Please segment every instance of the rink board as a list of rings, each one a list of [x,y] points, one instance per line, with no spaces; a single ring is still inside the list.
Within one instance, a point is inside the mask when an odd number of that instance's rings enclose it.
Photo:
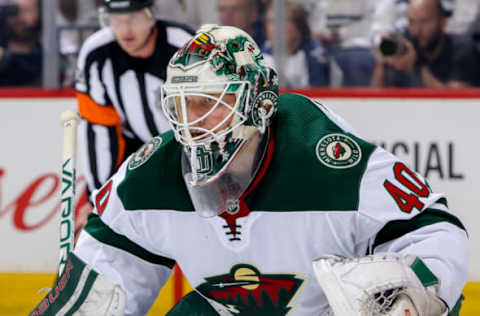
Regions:
[[[38,289],[51,285],[52,275],[56,268],[58,253],[58,215],[60,147],[62,138],[59,117],[62,110],[76,107],[71,93],[23,93],[18,91],[6,97],[0,94],[0,237],[3,241],[0,245],[0,290],[0,315],[24,315],[42,295],[36,294]],[[480,174],[478,136],[480,132],[480,126],[477,121],[480,116],[480,95],[442,94],[440,98],[436,95],[409,94],[362,94],[350,93],[326,94],[322,92],[308,92],[313,96],[349,121],[361,136],[390,150],[427,177],[434,190],[448,193],[450,207],[466,226],[470,237],[472,253],[470,263],[469,283],[465,290],[466,301],[461,315],[480,315],[480,286],[476,283],[480,280],[480,255],[480,229],[475,225],[480,222],[478,185]],[[170,307],[178,293],[178,282],[170,282],[161,295],[165,306]],[[155,310],[162,314],[158,301]],[[183,292],[189,289],[185,284]]]

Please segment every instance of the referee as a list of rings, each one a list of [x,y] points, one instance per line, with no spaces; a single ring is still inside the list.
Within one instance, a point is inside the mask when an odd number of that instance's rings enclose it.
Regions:
[[[103,5],[100,11],[100,20],[102,28],[87,39],[81,48],[77,64],[76,87],[79,111],[83,119],[80,128],[79,142],[83,153],[84,168],[89,193],[98,188],[113,174],[127,156],[136,150],[145,142],[169,129],[167,122],[162,113],[156,109],[154,92],[165,80],[168,61],[176,51],[192,38],[193,33],[189,28],[173,23],[155,19],[151,9],[152,0],[103,0]]]

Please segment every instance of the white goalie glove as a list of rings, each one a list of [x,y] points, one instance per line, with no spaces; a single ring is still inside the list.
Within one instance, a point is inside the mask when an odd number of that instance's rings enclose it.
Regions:
[[[393,253],[372,255],[358,258],[345,258],[334,256],[319,259],[313,262],[313,268],[318,282],[326,295],[331,309],[328,313],[339,316],[441,316],[447,309],[445,303],[435,295],[440,282],[420,259],[411,255],[404,255]]]

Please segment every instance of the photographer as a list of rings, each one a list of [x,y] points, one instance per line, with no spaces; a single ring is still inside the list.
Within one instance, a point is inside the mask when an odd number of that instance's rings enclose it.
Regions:
[[[466,37],[446,34],[445,30],[447,19],[443,8],[439,0],[411,0],[408,5],[407,11],[408,23],[407,32],[404,36],[397,34],[381,35],[376,50],[376,64],[371,84],[374,87],[401,87],[458,88],[477,84],[478,74],[478,57],[471,39]]]
[[[39,5],[38,0],[12,0],[5,3],[0,4],[0,86],[36,85],[40,83],[42,67],[42,51],[40,43],[40,22]]]

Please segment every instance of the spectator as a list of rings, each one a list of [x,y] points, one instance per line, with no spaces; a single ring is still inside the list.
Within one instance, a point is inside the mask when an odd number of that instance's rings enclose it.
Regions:
[[[156,16],[161,19],[183,23],[195,29],[199,27],[203,24],[207,24],[218,23],[218,14],[216,7],[217,0],[184,0],[180,1],[162,0],[154,0],[154,11]]]
[[[476,22],[480,16],[480,1],[476,0],[440,0],[446,17],[448,17],[445,32],[450,34],[469,35],[475,32],[475,26]],[[407,27],[407,16],[406,12],[409,0],[379,0],[377,4],[373,18],[371,34],[375,35],[381,33],[387,33],[405,31]]]
[[[480,30],[477,25],[480,18],[480,0],[455,0],[453,6],[451,16],[448,20],[446,32],[450,34],[471,35]]]
[[[378,34],[389,33],[402,32],[406,31],[407,27],[407,15],[406,13],[408,4],[408,0],[379,0],[376,6],[373,18],[372,23],[370,34],[371,34],[371,38],[375,38]]]
[[[228,26],[234,26],[246,31],[261,47],[266,40],[264,24],[259,13],[259,3],[255,0],[217,0],[217,7],[219,16],[220,24]]]
[[[42,51],[40,41],[40,32],[41,26],[38,0],[12,0],[11,4],[3,5],[1,13],[5,15],[0,18],[4,22],[0,37],[0,86],[29,85],[35,85],[40,84],[42,69]]]
[[[480,14],[472,26],[472,32],[473,38],[477,47],[477,49],[480,53]]]
[[[328,48],[330,47],[335,48],[370,47],[371,43],[368,35],[370,31],[374,11],[377,0],[338,0],[334,1],[328,0],[319,0],[315,1],[309,0],[294,0],[297,2],[307,2],[310,14],[309,24],[312,30],[313,38],[321,42]]]
[[[324,44],[330,56],[335,59],[342,72],[343,75],[342,86],[368,86],[370,83],[375,63],[374,57],[371,51],[371,41],[369,36],[375,7],[377,0],[291,0],[297,3],[303,3],[310,13],[309,23],[312,30],[312,37]]]
[[[287,2],[286,12],[287,22],[286,29],[287,57],[282,69],[286,81],[285,86],[292,88],[305,88],[311,86],[327,86],[334,85],[333,75],[339,72],[338,67],[334,61],[328,57],[327,52],[321,44],[311,39],[311,35],[310,28],[308,24],[308,13],[302,5],[297,3]],[[264,46],[264,52],[265,62],[270,66],[278,69],[280,65],[274,65],[272,43],[275,31],[275,20],[273,7],[269,5],[266,10],[265,22],[266,26],[267,41]]]
[[[98,18],[97,9],[100,4],[100,0],[84,0],[80,1],[72,0],[58,0],[57,24],[60,28],[59,33],[60,39],[59,47],[61,59],[61,81],[62,87],[73,87],[75,78],[75,72],[78,53],[82,42],[98,28]]]
[[[405,37],[397,40],[404,49],[397,49],[397,53],[387,57],[378,52],[376,64],[372,82],[373,87],[390,86],[409,87],[413,86],[434,87],[461,87],[475,84],[478,70],[477,61],[478,57],[472,40],[468,37],[449,35],[445,33],[446,23],[446,16],[441,4],[440,0],[411,0],[408,5],[407,11],[408,23]],[[383,39],[390,35],[382,35]]]

